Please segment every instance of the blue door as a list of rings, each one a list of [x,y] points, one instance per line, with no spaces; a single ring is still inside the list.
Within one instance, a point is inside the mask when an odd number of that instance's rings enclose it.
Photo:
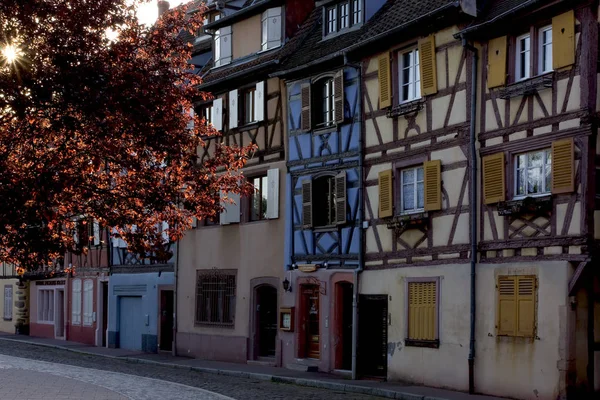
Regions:
[[[119,338],[120,348],[134,350],[142,350],[142,344],[143,317],[142,312],[142,297],[120,297],[119,304]]]

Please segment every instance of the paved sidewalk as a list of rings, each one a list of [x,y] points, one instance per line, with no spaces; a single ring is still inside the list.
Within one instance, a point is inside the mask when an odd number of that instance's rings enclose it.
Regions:
[[[383,382],[363,380],[353,381],[333,375],[322,373],[296,371],[283,368],[202,360],[183,357],[174,357],[167,354],[151,354],[121,349],[113,349],[91,346],[80,343],[51,339],[0,333],[0,340],[12,340],[47,347],[62,349],[79,353],[126,360],[132,362],[152,364],[195,370],[200,372],[270,381],[319,388],[405,400],[502,400],[501,398],[481,395],[470,395],[465,393],[427,387],[403,384],[398,382]]]

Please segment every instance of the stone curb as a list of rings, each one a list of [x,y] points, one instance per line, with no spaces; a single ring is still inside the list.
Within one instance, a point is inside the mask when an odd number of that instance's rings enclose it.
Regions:
[[[191,366],[143,359],[127,356],[122,357],[96,353],[69,347],[44,343],[40,343],[0,336],[0,340],[9,341],[14,341],[37,346],[63,350],[85,355],[89,355],[113,359],[123,360],[134,363],[155,365],[174,368],[191,370],[205,373],[259,380],[271,382],[339,391],[350,393],[356,393],[393,399],[402,400],[448,400],[443,398],[427,396],[417,394],[401,392],[379,388],[370,387],[311,379],[284,376],[268,374],[231,370]]]

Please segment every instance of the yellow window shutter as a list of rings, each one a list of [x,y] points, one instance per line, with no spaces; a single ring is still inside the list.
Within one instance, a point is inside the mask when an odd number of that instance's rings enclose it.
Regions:
[[[574,172],[574,145],[572,137],[567,139],[559,140],[552,143],[552,194],[569,193],[575,191]]]
[[[434,35],[431,35],[426,38],[419,40],[418,44],[419,52],[421,92],[422,96],[431,95],[437,93],[437,79],[436,56],[435,39]]]
[[[506,85],[507,45],[507,36],[497,38],[493,39],[488,42],[488,75],[487,80],[488,84],[488,88],[492,88]]]
[[[536,290],[536,276],[517,276],[517,285],[518,289],[517,294],[517,329],[516,336],[525,337],[533,337],[535,330],[535,312]]]
[[[439,160],[425,161],[423,165],[424,173],[424,207],[425,211],[434,211],[441,210],[441,161]]]
[[[392,90],[390,68],[390,58],[389,53],[386,52],[378,56],[378,66],[379,94],[380,92],[379,101],[379,105],[380,109],[386,108],[391,106],[392,102]]]
[[[392,170],[387,170],[379,172],[379,218],[384,218],[393,216],[393,186],[392,182],[393,178]]]
[[[576,49],[575,38],[575,19],[573,9],[563,14],[555,16],[552,20],[553,69],[558,69],[572,65],[575,63],[575,53]]]
[[[436,340],[436,325],[437,301],[436,282],[409,282],[408,286],[409,306],[408,339],[415,340]]]
[[[512,336],[516,335],[517,327],[516,287],[517,277],[513,276],[498,276],[497,293],[498,293],[497,312],[497,335],[502,336]]]
[[[504,153],[497,153],[495,154],[486,156],[482,158],[483,172],[483,184],[484,204],[493,204],[505,200],[505,170]]]

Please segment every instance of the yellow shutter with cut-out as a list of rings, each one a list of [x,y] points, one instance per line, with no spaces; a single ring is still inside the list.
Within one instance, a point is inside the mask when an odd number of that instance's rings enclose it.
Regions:
[[[535,332],[535,319],[536,287],[536,276],[517,276],[517,294],[516,298],[517,322],[516,336],[525,337],[533,337]]]
[[[517,325],[516,321],[517,317],[517,303],[516,294],[517,276],[499,276],[497,283],[497,292],[498,296],[497,307],[497,336],[515,336],[517,329]]]
[[[482,158],[483,174],[483,194],[485,204],[493,204],[505,200],[505,170],[504,153],[498,153],[486,156]]]
[[[498,38],[493,39],[488,42],[488,74],[487,78],[488,88],[492,88],[506,85],[507,46],[507,36],[503,36]]]
[[[552,194],[570,193],[575,190],[574,173],[574,148],[573,137],[552,142]]]
[[[436,340],[436,325],[437,301],[436,282],[408,282],[408,289],[409,304],[408,315],[408,339],[415,340]]]
[[[575,64],[575,54],[576,50],[575,37],[575,20],[574,11],[572,10],[552,18],[552,43],[553,69],[559,69]]]
[[[423,96],[430,95],[437,93],[437,76],[436,57],[435,38],[433,34],[425,38],[418,41],[419,55],[420,80],[421,88],[421,93]]]
[[[392,170],[386,170],[380,172],[378,176],[379,190],[379,218],[385,218],[393,216],[393,182],[392,184],[393,177]]]
[[[424,211],[434,211],[441,210],[441,161],[439,160],[425,161],[423,165],[424,175]]]
[[[392,88],[390,68],[390,58],[389,53],[386,52],[378,56],[378,71],[379,93],[379,108],[381,109],[386,108],[391,106],[392,102]]]

